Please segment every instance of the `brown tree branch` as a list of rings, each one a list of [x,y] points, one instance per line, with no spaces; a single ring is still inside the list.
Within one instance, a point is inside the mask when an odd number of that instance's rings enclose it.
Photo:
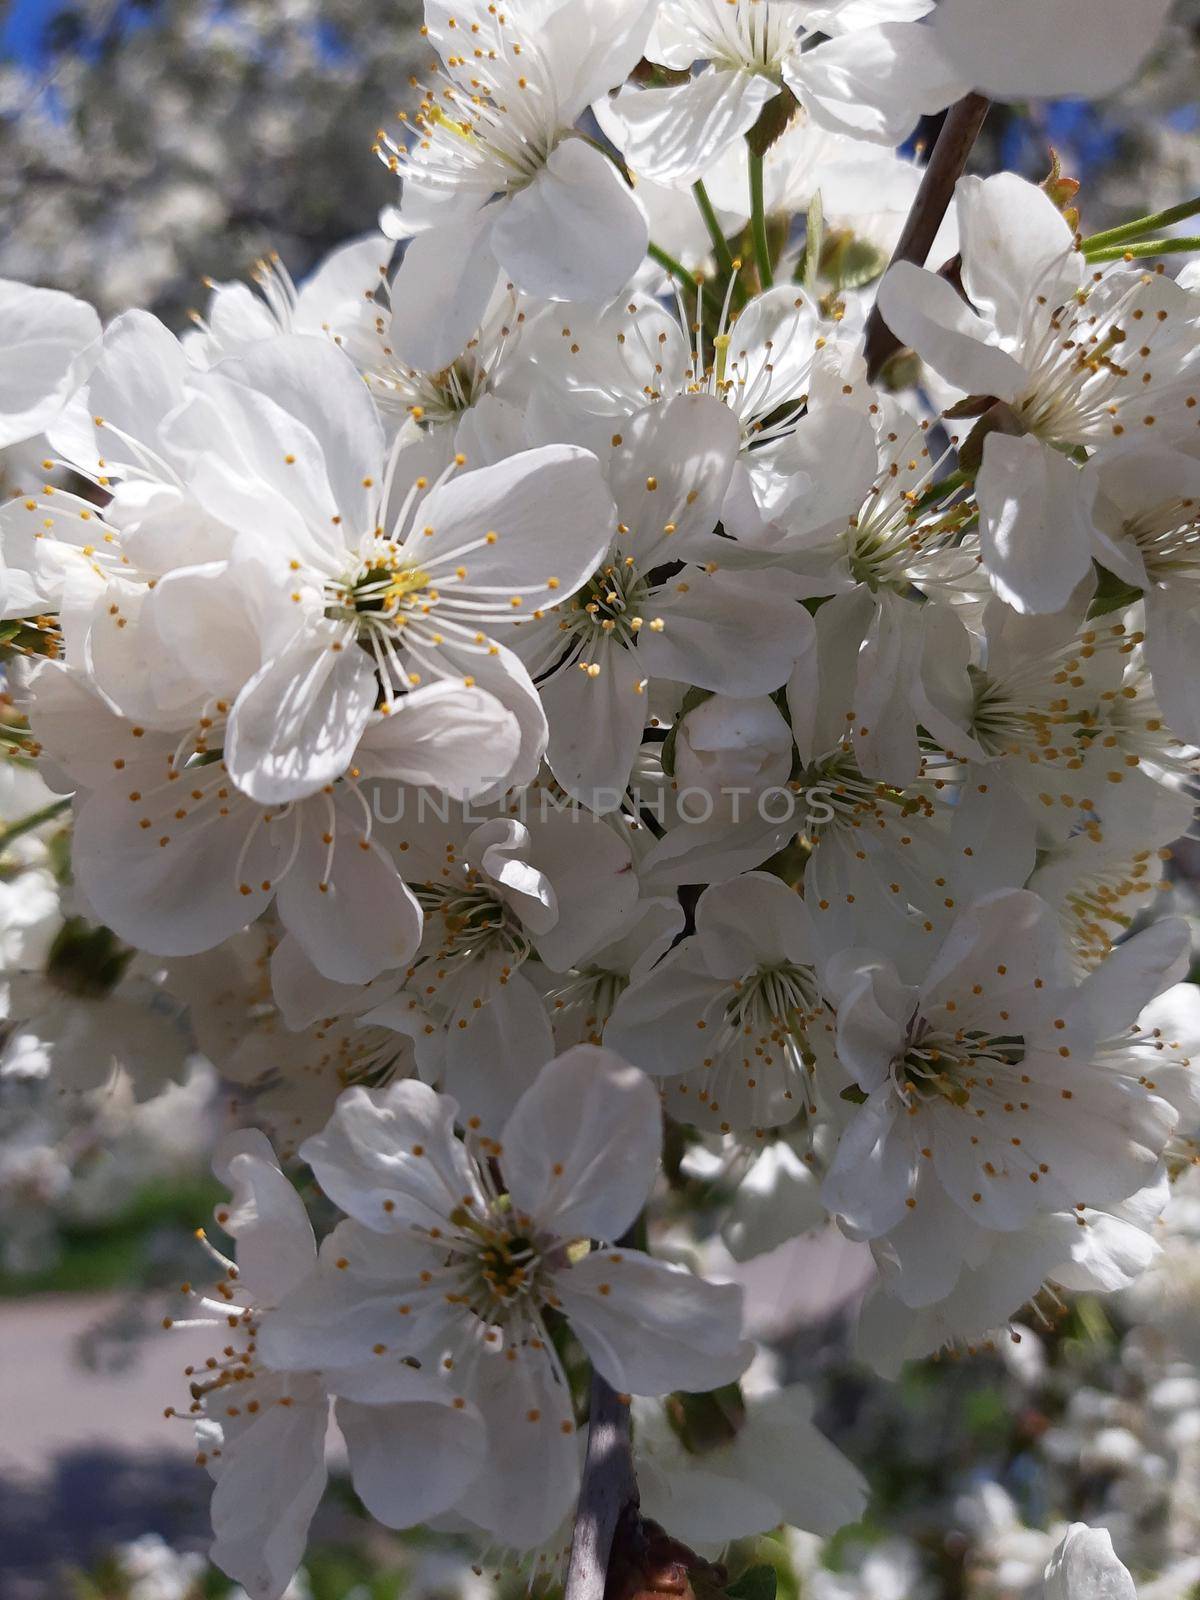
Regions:
[[[889,265],[905,260],[924,267],[929,252],[990,106],[988,98],[973,92],[951,106],[932,151],[913,205]],[[877,303],[867,322],[865,346],[869,378],[874,379],[888,358],[900,347],[900,342],[883,321]]]
[[[565,1600],[603,1600],[615,1534],[624,1514],[637,1511],[639,1496],[633,1464],[629,1397],[618,1395],[597,1371],[592,1371],[589,1434],[565,1588]]]

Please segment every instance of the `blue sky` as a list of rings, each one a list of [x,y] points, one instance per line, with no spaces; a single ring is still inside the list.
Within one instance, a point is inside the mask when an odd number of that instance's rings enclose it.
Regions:
[[[0,54],[11,57],[36,65],[41,58],[39,43],[44,27],[63,7],[63,0],[8,0],[0,28]]]

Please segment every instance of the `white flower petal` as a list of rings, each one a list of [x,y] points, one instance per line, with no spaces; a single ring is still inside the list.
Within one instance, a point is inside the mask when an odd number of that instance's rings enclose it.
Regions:
[[[548,1347],[511,1346],[483,1356],[477,1367],[471,1395],[484,1417],[495,1452],[494,1465],[480,1475],[460,1509],[506,1547],[529,1551],[551,1539],[571,1510],[579,1489],[580,1442],[575,1429],[570,1392],[555,1355]]]
[[[672,678],[723,694],[744,697],[773,692],[786,682],[796,661],[812,647],[813,620],[793,595],[788,577],[775,569],[770,572],[690,569],[678,584],[670,583],[655,593],[655,608],[665,625],[661,632],[642,631],[637,652],[650,676]]]
[[[329,1405],[322,1387],[308,1376],[292,1379],[266,1375],[238,1386],[237,1417],[230,1417],[226,1408],[216,1408],[221,1430],[219,1470],[210,1508],[215,1538],[210,1553],[214,1563],[243,1586],[253,1600],[278,1600],[296,1572],[304,1553],[309,1524],[325,1489],[325,1443]],[[251,1401],[258,1401],[255,1412],[247,1410]]]
[[[1074,236],[1064,216],[1042,189],[1012,173],[1004,172],[985,179],[969,176],[959,180],[955,198],[963,262],[962,281],[968,298],[981,313],[991,316],[1002,334],[1017,343],[1030,308],[1040,294],[1051,306],[1057,306],[1079,286],[1087,267],[1074,247]]]
[[[346,1213],[368,1227],[384,1233],[417,1225],[422,1228],[445,1226],[447,1214],[477,1189],[474,1174],[463,1145],[454,1137],[457,1102],[414,1080],[404,1080],[381,1090],[349,1089],[341,1096],[326,1128],[301,1146],[301,1156],[311,1166],[324,1192]]]
[[[1044,1600],[1137,1600],[1131,1575],[1114,1553],[1110,1532],[1103,1528],[1093,1528],[1078,1522],[1072,1524],[1053,1553],[1045,1571]]]
[[[138,445],[154,447],[162,420],[182,398],[190,364],[178,340],[157,318],[142,310],[130,310],[117,317],[105,330],[99,357],[82,394],[76,395],[48,432],[55,449],[91,472],[97,470],[101,457],[109,469],[132,466],[142,472],[144,456]]]
[[[44,431],[85,378],[99,352],[100,322],[94,310],[82,301],[58,291],[37,288],[8,279],[0,279],[0,448],[5,448]]]
[[[459,593],[471,604],[503,609],[517,623],[537,609],[567,599],[595,571],[615,534],[616,510],[595,456],[573,445],[552,445],[511,455],[505,460],[454,477],[423,500],[418,525],[410,545],[415,559],[426,565],[451,561],[461,549],[463,575],[435,567],[437,586],[449,613]]]
[[[129,780],[95,790],[82,801],[76,815],[73,860],[75,873],[92,907],[119,935],[140,948],[162,955],[189,955],[214,947],[252,921],[268,905],[271,893],[260,885],[273,882],[279,859],[277,842],[245,806],[226,817],[214,817],[210,805],[177,820],[175,793],[164,786],[162,765],[147,767],[124,766],[121,776]],[[242,848],[250,829],[254,829],[248,850]],[[132,802],[131,794],[147,797]],[[242,895],[241,882],[250,890]]]
[[[420,906],[399,875],[391,857],[362,832],[362,810],[347,799],[324,815],[315,798],[305,808],[298,856],[277,890],[277,908],[285,927],[299,940],[310,960],[325,977],[344,983],[367,983],[386,970],[405,966],[418,948],[423,922]]]
[[[968,86],[961,74],[941,52],[930,29],[918,22],[894,21],[830,38],[802,54],[793,50],[784,60],[784,80],[820,126],[890,145],[902,143],[922,115],[945,108],[964,93]]]
[[[417,235],[408,244],[391,290],[392,318],[388,339],[402,359],[421,371],[438,372],[455,360],[479,326],[500,274],[491,249],[491,230],[497,210],[492,206],[476,214],[448,221]]]
[[[931,272],[907,262],[899,262],[890,267],[879,287],[878,302],[883,320],[901,342],[913,348],[944,380],[971,395],[993,395],[1002,400],[1015,401],[1026,385],[1026,374],[1019,363],[995,343],[992,326],[968,306],[947,281]]]
[[[282,1173],[268,1139],[257,1129],[244,1129],[224,1136],[213,1157],[213,1171],[232,1191],[229,1202],[219,1207],[221,1228],[237,1241],[238,1288],[250,1295],[256,1308],[274,1305],[316,1265],[316,1245],[311,1223],[293,1184]]]
[[[377,690],[374,663],[346,634],[345,628],[322,619],[311,621],[282,654],[265,663],[239,693],[228,719],[224,756],[231,777],[243,791],[262,804],[278,804],[310,795],[343,776],[374,707]]]
[[[985,439],[982,463],[975,480],[980,512],[980,539],[984,562],[995,592],[1021,613],[1052,613],[1062,610],[1090,569],[1091,530],[1087,506],[1088,483],[1074,462],[1030,436],[1018,438],[994,432]]]
[[[336,507],[349,526],[366,530],[373,501],[362,479],[376,472],[383,455],[385,435],[369,391],[350,358],[328,338],[290,334],[254,343],[235,358],[221,363],[221,375],[268,397],[288,417],[303,428],[302,443],[292,451],[298,455],[309,437],[315,441]],[[286,451],[286,431],[279,441]]]
[[[740,979],[754,968],[806,963],[813,959],[813,934],[809,915],[802,897],[780,879],[767,873],[749,872],[725,884],[706,888],[696,907],[697,942],[710,972],[725,979]]]
[[[619,291],[632,277],[644,258],[649,231],[642,208],[607,156],[578,138],[568,138],[557,146],[533,182],[504,202],[492,232],[492,247],[503,270],[526,293],[550,300],[605,300]]]
[[[339,1223],[322,1243],[317,1268],[291,1290],[278,1307],[263,1315],[257,1341],[264,1363],[276,1370],[319,1371],[331,1392],[347,1392],[351,1398],[374,1398],[363,1394],[363,1379],[358,1369],[367,1366],[386,1376],[396,1361],[425,1360],[433,1343],[443,1338],[456,1312],[443,1298],[445,1250],[422,1236],[373,1232],[352,1219]]]
[[[1186,977],[1190,965],[1191,943],[1189,927],[1182,917],[1167,917],[1150,924],[1120,944],[1112,954],[1090,973],[1071,998],[1071,1018],[1086,1026],[1094,1040],[1116,1039],[1129,1029],[1146,1006]]]
[[[754,125],[764,105],[780,91],[768,77],[735,68],[714,67],[678,85],[647,89],[626,88],[606,107],[617,138],[631,170],[656,182],[684,186],[705,175],[711,165]]]
[[[424,1379],[425,1398],[414,1396],[396,1404],[367,1404],[339,1397],[335,1405],[335,1418],[346,1442],[352,1484],[369,1513],[386,1527],[400,1529],[426,1522],[450,1510],[471,1485],[487,1458],[487,1436],[482,1420],[474,1406],[468,1408],[445,1387],[408,1369],[411,1379]]]
[[[661,1143],[661,1118],[658,1095],[648,1078],[608,1050],[580,1044],[546,1065],[532,1087],[524,1093],[505,1126],[502,1138],[505,1177],[514,1206],[563,1238],[618,1239],[637,1217],[656,1179]]]
[[[604,1033],[605,1044],[652,1076],[676,1076],[700,1069],[711,1052],[711,1041],[723,1021],[730,988],[727,978],[714,978],[699,952],[688,941],[669,952],[655,968],[629,985],[618,998]]]
[[[389,715],[378,717],[365,731],[358,748],[358,763],[364,772],[410,785],[443,791],[456,801],[465,801],[506,782],[520,755],[521,733],[516,717],[490,692],[445,681],[419,687],[396,700]]]
[[[1137,75],[1171,9],[1171,0],[1143,0],[1135,9],[1122,0],[1007,0],[1001,8],[974,0],[940,0],[933,23],[940,47],[967,81],[982,92],[1001,99],[1082,97],[1095,98],[1108,94]]]
[[[715,1284],[639,1252],[598,1250],[555,1276],[554,1287],[564,1312],[598,1370],[617,1391],[638,1394],[664,1394],[674,1390],[702,1391],[734,1381],[747,1367],[754,1348],[741,1340],[742,1290],[735,1284]]]
[[[464,1116],[478,1120],[471,1125],[487,1137],[498,1138],[505,1121],[544,1063],[554,1055],[553,1031],[542,998],[522,972],[514,972],[496,986],[478,1010],[467,1004],[449,1019],[445,1045],[444,1085],[462,1105]]]
[[[640,662],[638,651],[610,645],[595,652],[600,671],[593,678],[572,664],[559,669],[541,686],[541,700],[551,727],[546,759],[556,779],[568,793],[601,814],[616,809],[621,803],[646,722],[648,705],[642,688],[646,669]]]
[[[1200,698],[1194,690],[1200,679],[1200,611],[1185,593],[1154,589],[1146,595],[1146,631],[1145,656],[1152,675],[1156,695],[1172,731],[1183,740],[1193,744],[1200,743]]]
[[[573,0],[573,4],[551,7],[537,41],[553,71],[557,95],[557,106],[563,127],[575,122],[586,107],[624,80],[643,56],[657,10],[657,0]]]

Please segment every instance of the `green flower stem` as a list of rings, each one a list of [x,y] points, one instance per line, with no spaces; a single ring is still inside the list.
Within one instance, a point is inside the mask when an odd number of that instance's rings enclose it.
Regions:
[[[71,806],[71,797],[67,796],[53,802],[43,808],[0,829],[0,851],[6,848],[15,840],[63,814]]]
[[[1094,258],[1095,252],[1144,237],[1200,213],[1200,196],[1178,205],[1091,236],[1083,241],[1082,250],[1089,259]]]
[[[704,281],[702,276],[688,269],[667,251],[652,241],[647,246],[647,254],[685,289],[693,293],[699,288],[710,312],[715,316],[719,316],[722,303],[713,283]]]
[[[696,276],[665,250],[652,241],[647,246],[647,254],[683,286],[694,291],[698,284]]]
[[[762,155],[749,148],[748,153],[751,207],[751,223],[756,262],[761,289],[767,289],[773,286],[773,269],[767,232],[763,190],[764,164]]]
[[[1086,258],[1089,263],[1101,263],[1121,260],[1130,257],[1137,259],[1169,254],[1185,253],[1200,250],[1200,236],[1187,236],[1155,239],[1142,242],[1086,250]]]
[[[727,280],[735,277],[736,269],[734,259],[703,181],[698,179],[693,185],[693,194],[712,241],[714,254],[720,268]]]

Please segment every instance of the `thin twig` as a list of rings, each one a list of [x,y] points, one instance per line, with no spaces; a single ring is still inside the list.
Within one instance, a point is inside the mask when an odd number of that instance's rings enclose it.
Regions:
[[[638,1507],[639,1497],[633,1464],[629,1398],[618,1395],[597,1371],[592,1375],[588,1442],[573,1534],[564,1600],[603,1600],[614,1538],[622,1514]]]
[[[891,262],[908,261],[923,267],[991,103],[983,96],[972,92],[949,108]],[[865,346],[869,376],[873,379],[900,342],[883,321],[877,304],[868,319]]]

